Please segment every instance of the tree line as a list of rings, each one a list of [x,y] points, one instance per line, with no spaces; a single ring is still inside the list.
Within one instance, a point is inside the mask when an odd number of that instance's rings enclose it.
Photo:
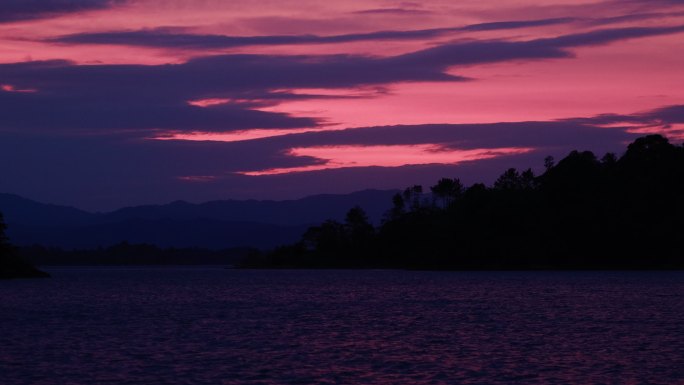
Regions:
[[[92,249],[82,249],[66,250],[61,248],[47,247],[36,245],[17,248],[17,254],[27,261],[40,266],[104,266],[127,265],[218,265],[225,266],[234,265],[254,250],[250,248],[232,248],[217,250],[196,247],[180,248],[164,248],[149,244],[133,244],[126,242],[122,242],[106,247],[100,247]]]
[[[373,227],[361,207],[351,208],[343,222],[331,220],[310,228],[297,243],[280,247],[268,253],[253,253],[241,263],[241,267],[296,268],[401,268],[424,269],[679,269],[684,267],[684,245],[680,237],[684,232],[684,146],[671,144],[664,136],[651,135],[635,139],[620,157],[609,153],[600,158],[590,151],[574,151],[556,163],[552,157],[545,158],[543,174],[536,176],[532,170],[507,169],[490,187],[480,183],[465,187],[458,178],[443,178],[427,190],[419,185],[409,187],[394,196],[391,209],[386,213],[380,226]]]

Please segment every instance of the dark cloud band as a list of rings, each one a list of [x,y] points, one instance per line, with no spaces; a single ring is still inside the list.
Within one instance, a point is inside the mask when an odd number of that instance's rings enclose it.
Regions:
[[[267,45],[324,44],[385,40],[409,40],[434,38],[445,34],[463,31],[481,31],[515,29],[567,23],[577,20],[572,18],[554,18],[550,19],[484,23],[465,26],[402,31],[382,31],[367,33],[349,34],[328,36],[308,35],[243,36],[205,35],[186,33],[182,30],[174,28],[161,28],[149,30],[101,32],[69,35],[50,40],[52,42],[75,44],[103,44],[175,48],[209,49],[232,48],[248,46]]]
[[[603,29],[590,32],[526,41],[476,41],[443,45],[407,54],[384,58],[348,55],[307,56],[249,55],[223,55],[199,58],[177,65],[76,65],[63,61],[18,63],[0,65],[3,81],[18,89],[34,89],[34,93],[0,92],[0,101],[7,111],[0,118],[0,129],[25,129],[29,130],[108,129],[218,131],[242,130],[248,128],[288,128],[317,126],[317,120],[258,110],[258,100],[270,99],[272,103],[297,96],[275,90],[303,88],[346,88],[411,81],[451,82],[468,80],[445,72],[452,66],[502,62],[525,59],[572,58],[571,48],[604,44],[627,39],[684,32],[684,26],[673,27]],[[188,101],[204,98],[234,98],[254,100],[250,103],[219,105],[207,109],[189,105]]]
[[[0,2],[0,22],[9,22],[30,19],[37,19],[67,13],[97,9],[106,8],[123,2],[126,0],[4,0]]]

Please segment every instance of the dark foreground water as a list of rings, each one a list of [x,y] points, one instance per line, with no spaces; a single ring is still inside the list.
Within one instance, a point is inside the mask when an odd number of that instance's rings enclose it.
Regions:
[[[0,281],[0,384],[509,384],[684,384],[684,273],[476,273],[372,271],[240,271],[203,268],[129,269],[49,269],[54,279]]]

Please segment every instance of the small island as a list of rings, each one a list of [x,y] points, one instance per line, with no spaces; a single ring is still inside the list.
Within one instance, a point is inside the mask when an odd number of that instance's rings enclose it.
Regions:
[[[372,226],[361,207],[352,207],[343,223],[332,220],[310,228],[297,243],[280,247],[268,253],[253,253],[239,265],[244,268],[385,268],[451,270],[473,270],[684,269],[684,245],[680,237],[684,232],[684,146],[671,144],[664,136],[650,135],[634,140],[620,158],[610,152],[599,159],[590,151],[574,151],[557,163],[549,156],[545,161],[545,171],[537,177],[530,168],[521,172],[512,168],[505,171],[491,187],[478,183],[466,188],[459,179],[443,178],[427,191],[417,184],[393,196],[393,206],[379,227]]]
[[[18,256],[15,250],[9,242],[5,234],[6,226],[2,214],[0,214],[0,279],[31,278],[42,278],[49,277],[49,274],[38,269]]]

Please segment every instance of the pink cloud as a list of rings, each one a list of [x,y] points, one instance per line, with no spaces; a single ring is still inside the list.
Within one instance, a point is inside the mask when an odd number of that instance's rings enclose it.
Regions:
[[[292,129],[260,129],[240,130],[221,133],[203,132],[181,133],[168,133],[149,139],[162,140],[174,140],[197,141],[232,142],[238,142],[297,134],[335,130],[342,130],[342,128],[294,128]]]
[[[319,163],[306,166],[296,167],[276,168],[261,170],[239,172],[243,175],[259,176],[285,174],[345,168],[372,167],[398,167],[410,165],[441,164],[456,164],[464,162],[495,158],[503,156],[523,154],[534,150],[530,148],[516,148],[470,149],[466,150],[452,149],[436,144],[423,144],[419,145],[390,145],[368,146],[326,146],[293,148],[288,150],[286,154],[293,157],[312,157],[318,159]]]
[[[18,88],[12,85],[8,84],[0,84],[0,90],[2,90],[6,92],[27,93],[34,93],[38,91],[35,89],[26,89]]]
[[[187,101],[188,105],[205,108],[208,107],[224,104],[230,103],[233,99],[223,98],[210,98],[206,99],[202,99]]]
[[[668,125],[650,125],[638,127],[630,128],[626,131],[628,132],[642,135],[657,134],[663,135],[667,136],[670,140],[679,141],[684,140],[684,124],[672,124]]]

